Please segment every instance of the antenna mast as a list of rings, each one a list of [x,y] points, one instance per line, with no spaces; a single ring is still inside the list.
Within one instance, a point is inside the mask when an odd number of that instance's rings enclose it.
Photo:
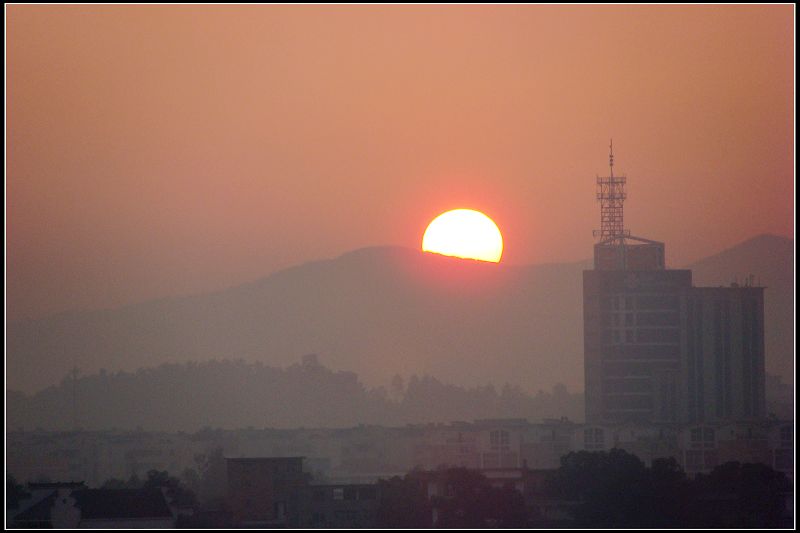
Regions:
[[[625,237],[629,235],[629,231],[624,229],[623,216],[623,204],[626,197],[625,186],[627,177],[621,176],[615,177],[613,173],[614,159],[612,138],[610,143],[609,162],[610,172],[608,177],[597,177],[597,186],[596,197],[601,205],[601,229],[593,232],[594,236],[599,236],[602,242],[617,241],[621,244]]]

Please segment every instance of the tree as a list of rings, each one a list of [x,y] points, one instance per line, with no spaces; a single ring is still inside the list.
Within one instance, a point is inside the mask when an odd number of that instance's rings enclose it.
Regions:
[[[729,462],[718,466],[710,474],[698,476],[694,483],[694,502],[692,515],[697,523],[697,527],[742,527],[755,528],[784,527],[785,495],[793,489],[785,474],[763,464]]]
[[[128,482],[121,479],[115,478],[110,478],[104,482],[101,486],[102,489],[117,489],[138,488],[138,483],[132,486],[129,480]]]
[[[558,497],[577,502],[572,512],[579,525],[590,527],[633,527],[647,523],[651,518],[646,511],[653,506],[653,498],[648,470],[639,458],[620,449],[613,449],[608,452],[572,452],[561,458],[561,466],[551,477],[550,488]]]
[[[143,488],[164,488],[168,497],[179,507],[194,507],[197,503],[195,494],[189,489],[177,478],[169,475],[168,471],[149,470]]]
[[[376,526],[380,528],[429,528],[431,524],[431,512],[429,503],[423,486],[411,473],[403,477],[395,476],[389,479],[382,479],[378,481],[380,501],[376,519]]]
[[[401,402],[405,394],[405,386],[403,378],[399,375],[395,374],[391,380],[390,389],[390,397],[392,401],[397,402]]]
[[[195,457],[195,461],[198,467],[199,476],[199,480],[197,492],[200,501],[205,504],[211,502],[222,502],[227,488],[227,467],[221,447],[216,447],[208,453],[199,455]]]
[[[9,509],[16,509],[18,506],[20,501],[30,496],[30,495],[23,485],[17,482],[14,476],[7,473],[6,504]]]
[[[437,510],[438,518],[436,527],[449,528],[522,527],[526,525],[526,512],[523,498],[512,486],[506,486],[499,488],[492,487],[484,475],[477,471],[464,468],[452,468],[437,472],[437,476],[445,489],[445,494],[432,498],[431,504]]]

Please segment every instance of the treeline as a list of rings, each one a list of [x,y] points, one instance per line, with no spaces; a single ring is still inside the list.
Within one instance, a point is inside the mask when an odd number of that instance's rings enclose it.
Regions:
[[[722,464],[709,473],[688,478],[673,458],[655,460],[649,468],[637,456],[618,449],[608,452],[572,452],[563,457],[559,468],[547,474],[543,483],[527,484],[524,490],[517,490],[511,482],[502,486],[490,481],[479,471],[460,468],[443,468],[434,472],[412,471],[405,475],[377,481],[380,498],[373,528],[518,528],[543,527],[651,529],[656,528],[788,528],[793,524],[788,504],[793,500],[792,485],[785,475],[765,465],[733,462]],[[190,508],[194,511],[178,520],[178,527],[205,528],[232,527],[231,517],[225,497],[225,463],[220,449],[198,459],[198,470],[189,469],[177,478],[168,472],[150,471],[144,480],[134,476],[127,480],[110,479],[103,484],[103,489],[163,487],[172,501],[182,508]],[[23,486],[7,475],[7,495],[15,502],[28,496]],[[429,491],[429,483],[436,483],[441,489],[433,496]],[[542,514],[543,504],[557,512]]]
[[[500,417],[537,419],[566,416],[581,421],[583,414],[583,395],[568,392],[562,384],[550,391],[529,395],[517,387],[506,385],[499,390],[491,386],[468,388],[445,384],[434,378],[413,376],[406,381],[397,375],[387,387],[367,388],[353,372],[334,371],[322,365],[314,355],[308,355],[299,363],[283,369],[234,359],[199,363],[167,364],[134,372],[105,372],[76,378],[66,377],[61,383],[30,396],[12,390],[7,393],[8,429],[68,430],[76,427],[87,430],[130,429],[195,431],[204,427],[231,429],[254,427],[292,428],[299,427],[342,427],[363,424],[393,425]]]
[[[540,488],[519,492],[509,485],[497,486],[489,482],[480,472],[461,468],[442,470],[433,475],[445,489],[442,495],[428,497],[427,484],[431,478],[430,473],[416,472],[379,482],[381,499],[377,526],[391,528],[427,528],[434,526],[448,528],[529,527],[614,528],[761,528],[792,527],[791,513],[787,513],[787,503],[792,501],[792,485],[784,474],[762,464],[724,463],[708,474],[689,479],[673,458],[656,460],[648,468],[637,456],[615,448],[609,452],[573,452],[563,457],[560,468],[548,474]],[[558,509],[557,516],[546,516],[541,513],[540,501]]]

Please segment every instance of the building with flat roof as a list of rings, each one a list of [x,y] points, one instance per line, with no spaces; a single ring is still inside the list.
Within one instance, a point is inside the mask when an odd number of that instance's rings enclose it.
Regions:
[[[362,528],[374,526],[379,504],[378,485],[371,483],[324,484],[314,483],[304,464],[304,457],[259,457],[255,458],[227,458],[228,487],[227,500],[234,527],[265,527],[276,528],[289,527]]]
[[[283,527],[299,523],[299,490],[308,484],[310,476],[303,470],[303,457],[260,457],[258,458],[226,458],[227,468],[227,500],[234,525],[238,527]]]
[[[624,176],[614,176],[612,150],[609,177],[597,177],[597,198],[601,204],[601,229],[596,233],[601,239],[594,247],[594,267],[583,274],[585,391],[587,423],[676,423],[756,421],[765,416],[764,327],[763,287],[733,284],[729,287],[693,287],[691,270],[666,269],[665,264],[665,244],[631,235],[623,223],[623,203],[626,197]]]

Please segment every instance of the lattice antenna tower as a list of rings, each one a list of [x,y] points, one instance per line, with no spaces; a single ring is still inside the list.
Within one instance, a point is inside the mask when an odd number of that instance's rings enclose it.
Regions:
[[[626,181],[626,176],[614,176],[613,169],[614,164],[613,143],[613,138],[610,144],[609,162],[610,172],[608,177],[597,177],[597,187],[596,196],[601,206],[601,229],[593,232],[593,236],[599,236],[601,242],[610,242],[617,241],[621,244],[626,236],[630,235],[629,230],[624,230],[623,213],[623,204],[626,197],[625,187]]]

